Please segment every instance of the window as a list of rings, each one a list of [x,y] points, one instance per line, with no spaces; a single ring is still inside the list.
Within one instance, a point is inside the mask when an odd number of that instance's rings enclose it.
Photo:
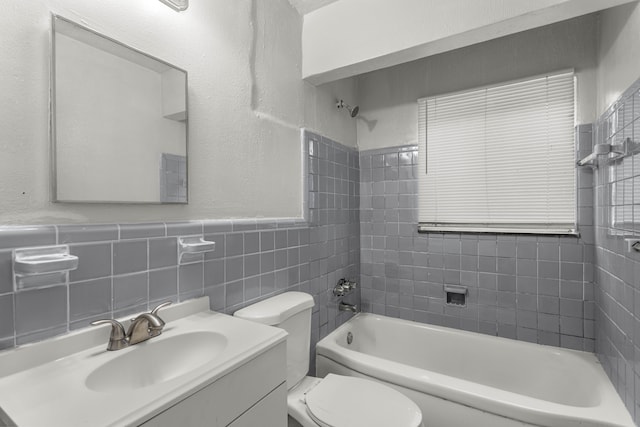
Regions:
[[[574,72],[564,72],[464,92],[419,99],[419,218],[421,231],[449,231],[534,233],[539,234],[576,234],[576,191],[574,131]]]

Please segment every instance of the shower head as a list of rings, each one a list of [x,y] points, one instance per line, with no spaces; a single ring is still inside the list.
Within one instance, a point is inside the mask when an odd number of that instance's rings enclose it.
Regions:
[[[353,107],[348,104],[346,104],[343,100],[339,100],[336,104],[337,108],[345,108],[349,113],[352,118],[354,118],[358,115],[359,109],[358,105]]]

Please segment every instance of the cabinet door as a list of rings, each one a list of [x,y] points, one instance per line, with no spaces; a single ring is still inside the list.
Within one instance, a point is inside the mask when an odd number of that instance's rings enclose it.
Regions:
[[[286,383],[284,383],[277,388],[237,419],[228,426],[230,427],[287,427],[287,394]]]
[[[146,427],[226,427],[272,392],[286,382],[286,346],[284,342],[249,361],[211,384],[189,396],[142,424]],[[286,397],[280,403],[286,413]],[[256,426],[271,427],[267,424],[257,424]]]

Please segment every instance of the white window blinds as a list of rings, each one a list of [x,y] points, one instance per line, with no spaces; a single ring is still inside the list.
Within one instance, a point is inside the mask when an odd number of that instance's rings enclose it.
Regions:
[[[576,215],[576,197],[574,127],[574,76],[573,71],[464,92],[419,99],[419,217],[421,230],[475,231],[569,234],[575,233]]]

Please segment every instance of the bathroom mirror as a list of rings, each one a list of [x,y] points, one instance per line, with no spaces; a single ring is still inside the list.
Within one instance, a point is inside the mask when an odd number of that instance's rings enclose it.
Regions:
[[[187,72],[59,16],[53,15],[52,20],[52,85],[51,108],[52,172],[52,196],[54,202],[100,203],[187,203]]]

